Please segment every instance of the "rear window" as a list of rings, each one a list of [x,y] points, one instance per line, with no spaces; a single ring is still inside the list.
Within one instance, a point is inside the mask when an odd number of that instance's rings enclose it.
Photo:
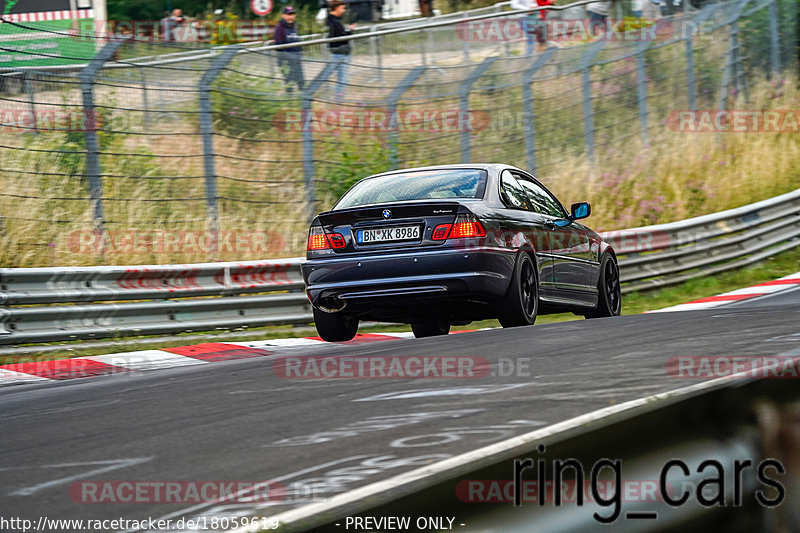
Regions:
[[[368,178],[358,183],[339,200],[334,209],[340,209],[386,203],[412,200],[474,198],[482,198],[485,188],[487,174],[485,170],[473,169],[445,169],[408,172]]]

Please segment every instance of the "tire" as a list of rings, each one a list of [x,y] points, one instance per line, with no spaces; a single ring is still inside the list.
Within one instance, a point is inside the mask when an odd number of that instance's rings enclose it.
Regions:
[[[438,321],[428,321],[411,323],[411,328],[416,338],[430,337],[433,336],[445,335],[449,334],[451,324],[443,320]]]
[[[601,268],[598,283],[598,303],[596,309],[584,314],[586,318],[601,318],[606,317],[619,316],[621,312],[621,294],[619,274],[619,268],[615,257],[611,254],[604,254],[601,264]]]
[[[536,267],[530,255],[526,253],[518,255],[510,286],[505,296],[495,304],[499,322],[504,328],[530,325],[534,324],[539,306],[539,291]]]
[[[313,308],[313,313],[315,325],[318,333],[323,340],[330,342],[342,342],[352,340],[358,331],[359,321],[356,317],[349,317],[340,313],[329,313]]]

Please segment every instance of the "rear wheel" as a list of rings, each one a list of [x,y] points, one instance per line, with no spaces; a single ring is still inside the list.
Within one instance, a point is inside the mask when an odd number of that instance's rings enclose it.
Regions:
[[[538,279],[534,262],[527,253],[522,253],[517,260],[510,286],[506,294],[496,305],[499,323],[505,328],[511,327],[532,325],[535,321],[538,310],[539,296]]]
[[[359,320],[354,317],[349,317],[340,313],[328,313],[313,307],[313,313],[315,325],[319,336],[324,340],[330,342],[342,342],[352,340],[355,336],[358,330]]]
[[[614,256],[610,254],[605,254],[601,263],[601,269],[598,284],[598,301],[597,308],[585,314],[585,318],[598,318],[615,316],[619,316],[621,312],[621,293],[619,273],[619,268],[616,260]]]
[[[449,334],[451,325],[449,322],[442,320],[438,321],[434,321],[416,322],[411,324],[411,328],[416,338],[430,337],[433,336],[445,335]]]

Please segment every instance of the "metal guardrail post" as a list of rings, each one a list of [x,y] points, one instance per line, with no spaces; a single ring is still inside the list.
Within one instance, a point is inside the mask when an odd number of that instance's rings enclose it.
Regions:
[[[213,256],[217,251],[219,226],[216,179],[214,164],[212,110],[210,98],[210,88],[211,84],[225,66],[232,60],[234,56],[241,48],[239,45],[226,49],[217,57],[213,61],[210,67],[203,75],[198,85],[200,110],[200,130],[202,137],[205,183],[207,227],[211,238],[209,253]]]
[[[311,82],[306,88],[301,95],[301,108],[303,155],[303,165],[307,204],[307,218],[309,222],[315,216],[316,202],[314,153],[313,144],[313,133],[310,122],[310,118],[312,109],[312,100],[315,93],[328,78],[335,67],[335,63],[328,63],[323,69]]]
[[[466,116],[469,111],[469,93],[473,85],[492,65],[498,59],[495,55],[487,58],[476,67],[462,83],[459,91],[460,95],[460,116]],[[470,131],[461,131],[461,163],[471,163]]]
[[[392,117],[397,110],[397,104],[402,94],[416,82],[424,73],[428,68],[423,65],[413,68],[390,94],[387,100],[387,113]],[[390,127],[388,134],[388,139],[391,169],[397,169],[399,164],[398,158],[397,143],[398,133],[396,127]]]
[[[79,77],[81,86],[85,126],[84,133],[86,148],[86,173],[89,185],[90,201],[93,212],[93,219],[96,232],[102,233],[104,229],[104,220],[102,200],[102,193],[101,172],[99,160],[99,149],[97,133],[98,123],[95,110],[94,99],[94,87],[95,77],[104,64],[112,58],[115,53],[122,45],[124,41],[116,40],[110,42],[103,47],[80,73]]]
[[[524,73],[522,82],[523,104],[523,122],[526,152],[526,158],[528,169],[531,173],[537,173],[537,163],[535,141],[535,132],[533,100],[531,88],[532,80],[536,72],[548,62],[559,48],[551,47],[540,54],[529,69]]]
[[[636,61],[637,67],[637,100],[640,123],[641,135],[642,143],[646,145],[648,141],[648,118],[647,99],[646,76],[644,53],[649,46],[648,42],[642,40],[637,43]]]
[[[779,41],[778,19],[777,6],[777,0],[771,0],[768,10],[770,33],[770,48],[771,70],[770,77],[777,75],[780,71],[781,67]]]
[[[594,131],[593,108],[592,103],[590,70],[594,59],[601,50],[605,46],[606,40],[600,40],[589,46],[582,59],[581,65],[582,77],[583,109],[584,121],[584,131],[585,143],[587,154],[590,164],[594,165],[595,157],[595,144]]]

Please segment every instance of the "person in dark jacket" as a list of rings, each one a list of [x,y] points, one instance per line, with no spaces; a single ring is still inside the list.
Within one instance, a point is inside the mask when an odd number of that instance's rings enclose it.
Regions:
[[[279,68],[283,73],[285,80],[287,92],[293,93],[293,84],[297,84],[299,91],[304,89],[305,83],[301,61],[302,51],[302,47],[290,47],[278,51],[278,60]],[[296,17],[296,10],[291,6],[286,6],[283,10],[280,21],[275,30],[274,35],[274,40],[275,44],[283,44],[299,42],[300,38],[297,30],[295,21]]]
[[[337,75],[337,86],[336,93],[337,99],[341,99],[346,85],[347,85],[348,69],[351,51],[351,45],[349,40],[328,43],[334,64],[336,64],[335,71]],[[347,7],[342,0],[331,0],[328,7],[328,16],[326,22],[328,26],[330,38],[351,35],[356,24],[349,24],[346,28],[341,19]]]

